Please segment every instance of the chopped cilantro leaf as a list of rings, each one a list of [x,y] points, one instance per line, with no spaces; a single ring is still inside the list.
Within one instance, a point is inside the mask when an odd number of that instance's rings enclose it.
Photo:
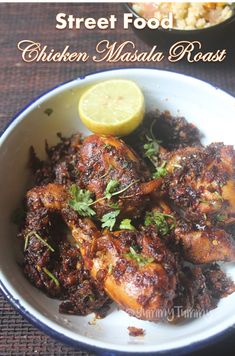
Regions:
[[[70,187],[69,191],[72,199],[69,202],[69,206],[71,207],[81,215],[81,216],[88,217],[95,215],[95,211],[89,207],[93,204],[93,201],[91,197],[91,193],[87,190],[83,189],[80,189],[80,187],[74,184]]]
[[[119,228],[125,230],[135,230],[135,227],[131,224],[131,220],[129,219],[123,219],[120,224]]]
[[[153,174],[153,178],[158,178],[165,177],[167,173],[166,165],[167,163],[166,161],[162,161],[164,162],[160,165],[162,166],[157,167],[156,171]]]
[[[116,192],[117,189],[119,185],[119,182],[116,180],[110,180],[107,185],[104,193],[104,197],[109,200],[110,200],[114,192]]]
[[[120,212],[120,210],[116,210],[111,212],[110,212],[103,215],[101,219],[102,224],[102,228],[108,228],[111,232],[116,222],[116,219]]]
[[[147,226],[152,224],[157,226],[157,229],[159,233],[163,236],[164,236],[170,233],[173,228],[174,230],[175,224],[175,217],[171,215],[158,212],[159,211],[154,211],[152,212],[147,212],[145,218],[145,225]],[[168,219],[170,219],[174,222],[170,223],[168,222]]]
[[[156,151],[155,144],[154,146],[154,141],[151,141],[151,142],[144,144],[144,148],[146,157],[151,158],[155,155]]]
[[[139,266],[145,266],[145,265],[150,263],[154,261],[154,258],[152,257],[146,257],[141,254],[142,253],[137,253],[133,247],[130,247],[130,252],[125,254],[124,256],[131,259],[136,261],[137,262]]]

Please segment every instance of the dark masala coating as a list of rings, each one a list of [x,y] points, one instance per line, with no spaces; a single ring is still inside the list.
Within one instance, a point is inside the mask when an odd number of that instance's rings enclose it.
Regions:
[[[45,292],[48,296],[62,300],[59,310],[66,314],[86,315],[95,311],[97,315],[103,315],[107,308],[110,301],[102,288],[98,288],[95,282],[91,277],[88,270],[84,267],[84,263],[80,253],[79,248],[69,242],[66,235],[68,233],[59,215],[50,213],[45,209],[41,208],[36,210],[34,214],[27,214],[26,230],[22,233],[26,236],[24,250],[24,265],[23,263],[24,272],[29,280],[38,288]],[[40,224],[34,222],[40,220]]]
[[[179,276],[179,283],[177,287],[177,292],[172,311],[169,321],[176,322],[180,320],[180,319],[189,318],[193,319],[206,314],[207,312],[216,307],[220,299],[227,296],[235,291],[235,285],[225,274],[220,268],[218,264],[209,264],[202,267],[197,266],[195,267],[190,267],[188,266],[181,269]]]
[[[40,185],[49,183],[54,182],[61,184],[69,184],[78,180],[79,175],[78,164],[80,160],[79,155],[79,149],[82,143],[82,137],[79,133],[72,136],[68,138],[64,138],[61,134],[57,134],[61,141],[55,146],[49,147],[47,141],[45,147],[48,158],[49,159],[45,161],[41,161],[36,155],[32,146],[30,149],[30,167],[34,175],[35,185]]]
[[[204,224],[211,225],[211,221],[216,222],[223,223],[235,221],[235,152],[232,146],[227,146],[222,143],[213,143],[206,147],[188,147],[173,151],[165,155],[167,175],[165,181],[166,192],[168,196],[177,207],[183,211],[185,218],[200,224],[204,219]]]
[[[171,151],[181,148],[191,146],[201,146],[200,138],[201,134],[196,126],[187,122],[185,118],[181,117],[172,117],[168,111],[161,113],[158,111],[151,112],[146,115],[141,125],[131,134],[124,139],[142,158],[146,158],[146,150],[145,145],[153,145],[156,150],[152,153],[156,155],[159,154],[158,149],[162,147],[164,150]]]
[[[31,147],[30,164],[36,185],[27,192],[25,214],[19,235],[24,242],[24,272],[31,283],[51,297],[61,299],[60,313],[84,315],[95,311],[101,318],[105,313],[110,302],[114,301],[124,310],[137,318],[154,321],[168,318],[175,307],[182,306],[182,317],[187,317],[187,310],[208,311],[216,307],[219,300],[234,291],[234,285],[214,262],[220,260],[235,261],[235,248],[231,233],[234,225],[234,152],[232,147],[217,143],[204,148],[201,144],[199,130],[183,118],[173,118],[167,113],[153,113],[146,116],[144,124],[123,141],[115,137],[92,135],[84,139],[78,134],[65,138],[59,135],[61,142],[51,148],[46,143],[47,161],[40,161]],[[197,266],[185,266],[186,259]],[[166,311],[162,316],[158,314],[159,310]],[[140,333],[131,328],[130,333]]]

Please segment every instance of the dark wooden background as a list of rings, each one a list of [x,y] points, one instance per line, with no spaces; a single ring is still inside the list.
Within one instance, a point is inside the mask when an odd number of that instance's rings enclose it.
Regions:
[[[123,31],[120,20],[116,30],[83,30],[79,31],[73,30],[59,31],[55,29],[55,17],[58,12],[63,12],[80,17],[106,17],[114,13],[121,20],[124,9],[122,4],[116,3],[55,4],[19,3],[0,3],[0,130],[2,130],[16,113],[31,100],[48,89],[58,84],[88,73],[110,68],[134,66],[153,67],[184,73],[201,79],[211,83],[230,93],[235,96],[235,67],[234,28],[227,35],[220,39],[214,38],[204,41],[204,45],[209,47],[214,46],[218,48],[228,47],[228,56],[225,62],[214,64],[209,63],[201,64],[188,64],[184,62],[172,64],[166,60],[158,64],[104,63],[95,64],[91,61],[84,63],[24,63],[17,48],[17,44],[20,40],[27,39],[37,41],[60,50],[68,44],[75,50],[86,51],[92,55],[96,44],[99,40],[105,39],[121,42],[125,40],[132,40],[140,50],[149,50],[149,46],[136,36],[132,30]],[[87,355],[87,353],[80,350],[75,350],[51,339],[36,329],[19,315],[4,299],[0,294],[0,355]],[[226,337],[224,341],[200,351],[193,353],[194,356],[211,354],[216,355],[235,355],[235,332],[232,336]],[[162,49],[167,44],[163,41],[161,45]]]

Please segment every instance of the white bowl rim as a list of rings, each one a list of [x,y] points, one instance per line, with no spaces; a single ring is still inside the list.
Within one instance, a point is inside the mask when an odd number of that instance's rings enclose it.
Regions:
[[[94,351],[98,354],[107,355],[123,355],[137,353],[144,355],[158,355],[162,354],[173,355],[180,355],[191,352],[209,345],[215,343],[234,331],[233,324],[227,326],[216,333],[199,340],[174,348],[164,349],[165,350],[138,351],[138,349],[130,350],[125,350],[125,345],[121,346],[119,344],[118,349],[111,348],[111,344],[96,341],[96,345],[89,345],[90,338],[82,337],[85,341],[76,340],[57,331],[40,320],[22,306],[16,294],[16,296],[6,287],[2,280],[0,280],[0,290],[14,308],[24,317],[39,329],[48,335],[56,339],[73,347],[81,348],[87,350]],[[161,70],[154,68],[136,67],[120,68],[108,69],[100,71],[92,72],[88,74],[62,83],[47,90],[37,97],[32,100],[17,113],[13,117],[0,133],[0,150],[2,143],[8,135],[30,110],[40,104],[49,95],[55,95],[75,84],[80,82],[92,76],[98,77],[104,73],[122,71],[125,73],[127,71],[137,71],[141,70],[158,72],[161,75],[166,75],[178,78],[187,82],[203,86],[209,90],[214,90],[226,100],[234,102],[234,97],[226,92],[211,84],[193,77],[172,71]]]

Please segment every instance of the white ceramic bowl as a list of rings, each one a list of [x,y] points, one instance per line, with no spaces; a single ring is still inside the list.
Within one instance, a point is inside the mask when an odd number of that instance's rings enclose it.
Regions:
[[[171,325],[142,321],[129,316],[122,311],[114,309],[105,319],[97,321],[95,326],[87,323],[93,319],[93,315],[83,317],[62,315],[58,313],[59,302],[48,298],[27,281],[17,263],[20,257],[15,227],[10,221],[11,213],[19,204],[26,190],[30,178],[27,163],[29,146],[33,145],[40,157],[44,157],[44,143],[46,138],[51,146],[57,142],[57,132],[69,135],[79,130],[87,134],[88,132],[79,119],[77,111],[78,98],[85,87],[98,81],[113,78],[125,78],[135,80],[143,90],[145,96],[147,109],[170,110],[173,115],[183,115],[190,121],[196,124],[204,134],[204,143],[209,143],[213,141],[222,141],[228,144],[234,144],[235,120],[235,99],[220,90],[193,78],[170,72],[148,69],[122,69],[93,74],[64,84],[48,92],[33,102],[17,115],[0,138],[0,217],[1,237],[0,260],[1,268],[0,272],[1,288],[12,304],[27,318],[46,333],[74,346],[84,347],[108,354],[113,352],[134,353],[174,352],[178,355],[209,343],[223,334],[225,330],[231,330],[235,322],[235,293],[221,300],[217,308],[198,319],[189,321],[179,325]],[[128,334],[127,326],[143,327],[147,334],[140,338],[132,338]],[[224,267],[229,275],[235,280],[235,264],[225,264]],[[48,108],[54,109],[50,117],[43,112]]]

